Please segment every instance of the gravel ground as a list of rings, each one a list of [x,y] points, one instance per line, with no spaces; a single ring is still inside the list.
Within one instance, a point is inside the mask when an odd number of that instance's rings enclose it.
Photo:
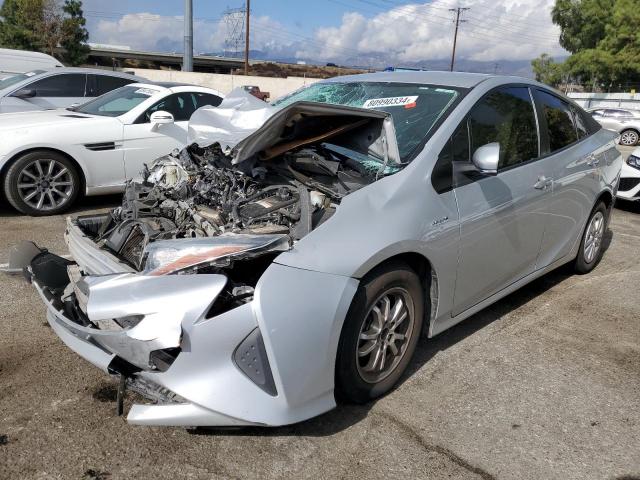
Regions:
[[[115,383],[64,346],[47,326],[42,305],[35,291],[19,277],[0,277],[0,478],[50,479],[263,478],[381,478],[395,476],[436,479],[640,479],[640,304],[637,293],[640,282],[640,207],[625,203],[614,210],[604,260],[590,275],[574,276],[567,267],[554,271],[432,340],[423,340],[403,384],[389,395],[367,406],[344,406],[310,421],[287,427],[270,429],[204,430],[132,427],[115,414]],[[17,216],[5,204],[0,206],[0,263],[6,261],[6,247],[22,239],[31,239],[57,253],[67,253],[62,238],[64,217],[32,218]],[[117,196],[84,200],[76,211],[93,212],[115,205]]]

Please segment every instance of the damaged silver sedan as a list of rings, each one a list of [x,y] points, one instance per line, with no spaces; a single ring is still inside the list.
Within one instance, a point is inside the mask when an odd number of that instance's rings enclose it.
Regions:
[[[229,95],[217,109],[198,109],[189,123],[190,146],[154,161],[144,173],[145,182],[128,184],[121,206],[106,214],[69,218],[65,237],[72,260],[63,259],[27,241],[15,249],[10,263],[32,282],[46,304],[48,322],[64,342],[82,357],[120,380],[120,393],[133,389],[151,401],[131,407],[127,419],[132,424],[194,426],[283,425],[307,419],[336,407],[336,399],[362,403],[388,392],[403,375],[422,333],[430,338],[559,265],[572,261],[581,274],[594,268],[602,254],[602,242],[618,180],[621,161],[611,134],[599,128],[581,108],[536,82],[499,76],[418,72],[376,74],[338,78],[311,85],[269,106],[243,92]]]

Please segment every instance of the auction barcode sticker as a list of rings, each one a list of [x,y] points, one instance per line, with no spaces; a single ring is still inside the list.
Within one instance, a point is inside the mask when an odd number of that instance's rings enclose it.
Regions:
[[[416,102],[418,96],[404,96],[400,97],[391,97],[371,99],[367,100],[364,104],[362,108],[372,108],[392,106],[402,106],[409,105]]]

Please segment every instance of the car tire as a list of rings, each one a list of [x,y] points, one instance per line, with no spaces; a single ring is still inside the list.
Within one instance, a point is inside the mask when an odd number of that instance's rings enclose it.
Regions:
[[[608,223],[608,211],[604,202],[599,202],[591,213],[585,227],[574,266],[575,271],[581,274],[587,273],[594,269],[602,257],[603,251],[603,241]]]
[[[81,184],[80,177],[73,163],[66,157],[56,152],[44,151],[34,151],[18,157],[9,167],[4,178],[4,192],[7,200],[15,209],[24,214],[34,216],[41,216],[58,214],[66,210],[73,204],[79,193]]]
[[[414,353],[421,333],[424,316],[425,295],[420,279],[416,273],[404,263],[392,263],[376,269],[362,279],[346,317],[341,333],[336,360],[336,398],[341,401],[356,403],[364,403],[386,393],[393,388],[406,369]]]
[[[632,129],[628,129],[621,132],[619,141],[620,145],[627,146],[633,146],[637,145],[638,141],[640,140],[640,136],[638,132]]]

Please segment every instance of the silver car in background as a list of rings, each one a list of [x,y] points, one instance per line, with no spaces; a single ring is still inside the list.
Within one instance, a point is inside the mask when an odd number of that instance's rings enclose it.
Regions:
[[[76,104],[81,104],[115,89],[133,83],[145,82],[145,79],[127,73],[105,70],[66,67],[47,70],[36,70],[19,74],[15,74],[0,80],[0,113],[4,113],[64,108]]]
[[[74,351],[107,373],[120,378],[120,392],[131,387],[152,401],[131,407],[127,421],[140,425],[286,425],[332,410],[337,401],[366,402],[388,392],[404,374],[421,336],[433,337],[556,267],[570,262],[578,273],[591,272],[602,256],[606,229],[619,181],[622,159],[615,146],[616,135],[600,127],[582,108],[547,86],[518,77],[436,72],[388,72],[335,78],[310,85],[270,105],[249,96],[228,96],[219,107],[199,109],[188,126],[193,144],[150,165],[146,182],[129,184],[122,205],[108,214],[70,218],[65,236],[73,260],[65,260],[27,241],[13,251],[11,266],[22,270],[41,295],[52,330]]]
[[[637,145],[640,138],[640,111],[631,109],[609,108],[598,107],[587,110],[593,117],[596,121],[606,129],[614,131],[620,134],[619,144],[627,146],[633,146]]]

